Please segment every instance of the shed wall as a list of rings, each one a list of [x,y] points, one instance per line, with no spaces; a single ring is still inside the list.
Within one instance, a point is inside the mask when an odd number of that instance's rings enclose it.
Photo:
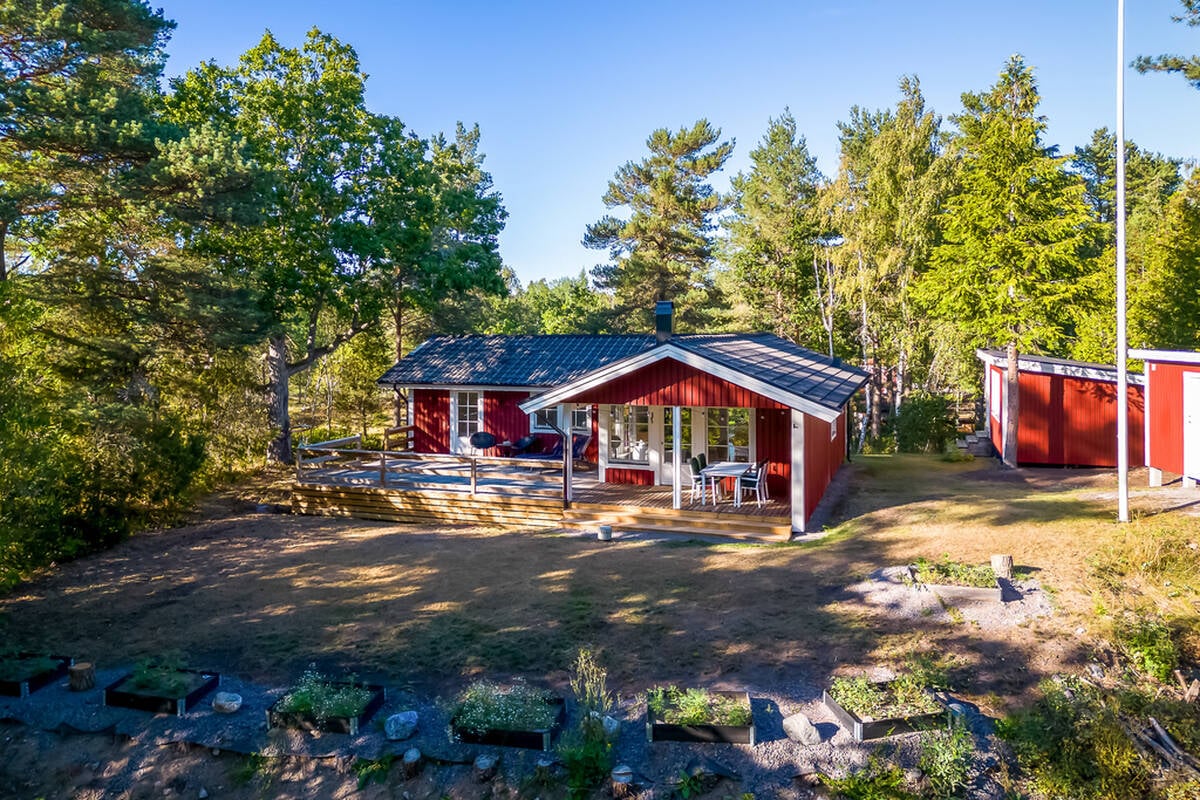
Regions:
[[[785,405],[672,359],[663,359],[605,384],[581,392],[567,402],[582,403],[644,405],[787,409]]]
[[[1200,373],[1200,365],[1156,362],[1147,362],[1146,375],[1148,383],[1148,429],[1149,451],[1146,465],[1177,474],[1183,474],[1184,423],[1183,418],[1183,375],[1191,373]]]
[[[770,497],[786,502],[790,496],[791,444],[790,411],[786,410],[770,409],[758,409],[755,414],[756,420],[756,439],[757,461],[769,461],[767,484]]]
[[[805,522],[811,518],[816,507],[845,459],[847,414],[844,410],[835,423],[829,423],[810,415],[804,415],[805,509]],[[831,430],[836,423],[836,432]]]
[[[441,390],[414,389],[413,394],[414,418],[414,448],[417,452],[442,454],[449,453],[449,438],[450,434],[449,415],[449,392]]]

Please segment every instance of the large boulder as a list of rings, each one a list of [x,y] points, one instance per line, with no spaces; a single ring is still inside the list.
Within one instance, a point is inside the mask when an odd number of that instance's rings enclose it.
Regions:
[[[782,723],[784,732],[790,740],[808,746],[813,746],[821,743],[821,734],[807,716],[802,713],[797,713],[785,718]]]
[[[401,741],[409,738],[416,732],[419,720],[419,714],[415,711],[404,711],[388,717],[385,722],[385,734],[387,739],[393,741]]]

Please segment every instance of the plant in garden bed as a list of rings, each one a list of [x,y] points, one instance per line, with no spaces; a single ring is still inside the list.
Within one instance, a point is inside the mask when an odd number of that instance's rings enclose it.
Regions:
[[[846,678],[835,678],[828,693],[841,707],[865,720],[874,719],[894,718],[940,712],[943,708],[927,693],[927,687],[907,672],[888,682],[873,682],[864,677]]]
[[[145,659],[138,662],[133,672],[121,687],[122,691],[165,697],[181,697],[203,682],[199,673],[185,671],[184,659],[178,654],[172,653]]]
[[[455,728],[479,735],[494,731],[531,731],[546,730],[552,727],[557,717],[557,708],[553,703],[553,697],[549,692],[531,687],[519,681],[507,686],[480,679],[471,685],[459,695],[451,716]]]
[[[23,655],[16,653],[0,654],[0,681],[6,681],[19,682],[45,672],[58,670],[63,660],[41,655]]]
[[[358,683],[352,675],[348,682],[334,682],[311,666],[303,674],[295,687],[274,706],[275,712],[311,715],[319,724],[337,718],[353,718],[363,714],[375,695],[374,691],[364,684]]]
[[[917,579],[923,583],[983,588],[993,588],[997,586],[995,573],[990,565],[972,565],[950,560],[948,554],[944,554],[940,561],[930,561],[923,558],[916,559],[915,564]]]
[[[752,723],[752,710],[744,699],[716,694],[701,688],[693,688],[682,690],[675,686],[653,688],[647,692],[647,707],[656,719],[666,724],[682,726],[715,725],[745,727]]]
[[[568,793],[571,798],[581,798],[603,781],[613,767],[612,744],[604,727],[604,718],[614,707],[615,699],[606,686],[607,672],[596,660],[590,650],[580,649],[574,665],[570,683],[578,706],[580,718],[576,726],[566,733],[558,747],[558,754],[567,772]]]

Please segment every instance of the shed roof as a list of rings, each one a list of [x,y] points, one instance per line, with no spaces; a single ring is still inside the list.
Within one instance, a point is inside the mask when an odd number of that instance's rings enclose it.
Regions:
[[[1116,382],[1118,378],[1116,367],[1111,365],[1021,353],[1018,357],[1018,368],[1023,371],[1030,372],[1055,374],[1106,382]],[[999,367],[1005,367],[1008,363],[1006,353],[999,350],[987,350],[981,349],[976,351],[976,356],[986,363]],[[1128,373],[1127,377],[1129,384],[1141,386],[1145,383],[1144,376],[1137,373]]]

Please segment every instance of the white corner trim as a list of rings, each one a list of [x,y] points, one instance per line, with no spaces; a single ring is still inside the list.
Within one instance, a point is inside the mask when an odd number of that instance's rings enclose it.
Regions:
[[[522,411],[528,413],[556,404],[574,395],[602,385],[611,380],[667,358],[675,360],[765,397],[828,422],[840,415],[841,409],[831,409],[793,393],[785,391],[704,357],[668,343],[609,365],[519,404]]]

